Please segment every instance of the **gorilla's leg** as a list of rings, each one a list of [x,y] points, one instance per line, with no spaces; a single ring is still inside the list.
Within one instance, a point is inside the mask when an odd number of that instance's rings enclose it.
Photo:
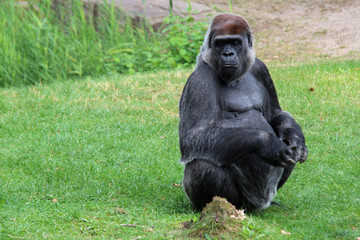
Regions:
[[[260,209],[264,209],[270,206],[272,200],[276,193],[278,184],[283,172],[283,168],[274,167],[266,163],[256,155],[249,155],[228,166],[220,167],[206,160],[196,160],[186,165],[185,170],[183,184],[184,189],[189,199],[197,209],[200,209],[210,202],[214,196],[218,196],[223,197],[238,208],[246,208],[247,210]]]
[[[265,162],[260,158],[254,154],[252,155],[247,155],[245,156],[235,163],[231,165],[232,172],[235,177],[237,186],[240,194],[239,199],[241,200],[238,204],[244,207],[248,210],[260,209],[264,209],[270,206],[272,200],[276,194],[278,184],[283,173],[283,168],[271,166]]]
[[[214,196],[218,196],[223,197],[233,204],[236,204],[238,201],[238,192],[236,188],[236,185],[233,180],[233,176],[229,168],[225,167],[221,167],[214,164],[209,161],[205,160],[198,159],[186,164],[185,169],[183,182],[183,186],[186,193],[189,199],[193,203],[194,207],[200,210],[208,203],[211,202]]]
[[[278,184],[277,189],[280,189],[284,184],[287,180],[291,174],[295,166],[289,166],[291,167],[284,168],[284,170],[280,180]]]

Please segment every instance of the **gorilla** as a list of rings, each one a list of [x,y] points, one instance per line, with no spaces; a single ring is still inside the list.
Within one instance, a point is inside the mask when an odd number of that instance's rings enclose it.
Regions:
[[[179,138],[181,155],[180,162],[185,164],[183,187],[187,196],[195,208],[200,209],[210,202],[214,196],[223,197],[238,208],[243,208],[247,210],[264,209],[270,206],[277,191],[287,180],[297,162],[303,163],[306,159],[308,151],[301,128],[289,113],[282,110],[279,104],[275,87],[265,64],[255,57],[254,48],[254,39],[252,31],[246,20],[240,16],[232,14],[220,14],[214,18],[207,32],[197,60],[197,64],[194,71],[188,79],[183,91],[179,105],[180,122],[179,127]]]

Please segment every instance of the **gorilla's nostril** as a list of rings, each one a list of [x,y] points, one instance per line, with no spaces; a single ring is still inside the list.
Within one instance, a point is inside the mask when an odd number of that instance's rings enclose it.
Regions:
[[[226,52],[222,54],[224,55],[222,56],[229,57],[236,55],[233,53],[235,52]]]

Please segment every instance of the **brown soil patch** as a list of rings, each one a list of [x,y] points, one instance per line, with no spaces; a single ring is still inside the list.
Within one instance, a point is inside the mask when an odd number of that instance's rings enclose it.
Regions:
[[[241,15],[247,19],[252,27],[255,34],[257,55],[265,61],[282,60],[289,60],[294,62],[305,61],[310,61],[327,58],[354,59],[360,58],[360,1],[352,0],[335,1],[325,0],[318,0],[314,1],[306,0],[300,2],[293,0],[279,0],[275,1],[265,0],[246,0],[242,1],[231,1],[232,5],[233,13]],[[210,6],[218,11],[229,12],[229,5],[227,0],[197,0],[197,2]]]

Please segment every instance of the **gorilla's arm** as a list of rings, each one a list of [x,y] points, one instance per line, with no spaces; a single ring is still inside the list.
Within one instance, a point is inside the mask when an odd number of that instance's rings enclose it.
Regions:
[[[220,127],[218,123],[219,103],[217,95],[218,79],[214,70],[205,63],[198,65],[194,73],[190,76],[184,89],[179,108],[180,112],[180,126],[179,130],[180,148],[182,155],[180,162],[187,163],[195,159],[206,159],[211,161],[220,166],[229,164],[247,154],[252,153],[256,153],[266,161],[275,166],[285,166],[294,164],[290,157],[291,154],[285,144],[278,140],[277,136],[261,130],[253,129],[229,128]]]
[[[272,127],[279,138],[281,140],[287,144],[293,151],[292,158],[296,161],[304,162],[306,160],[308,151],[305,142],[305,138],[302,131],[301,127],[297,124],[293,117],[287,112],[283,111],[280,106],[277,95],[274,85],[267,68],[265,64],[258,59],[257,59],[251,71],[255,75],[257,79],[263,79],[263,84],[267,92],[264,106],[263,111],[265,117]]]
[[[292,158],[297,162],[303,163],[307,158],[308,150],[305,144],[305,138],[302,132],[301,128],[295,121],[289,113],[282,111],[273,117],[270,123],[273,127],[274,130],[280,139],[288,145],[293,151]]]

